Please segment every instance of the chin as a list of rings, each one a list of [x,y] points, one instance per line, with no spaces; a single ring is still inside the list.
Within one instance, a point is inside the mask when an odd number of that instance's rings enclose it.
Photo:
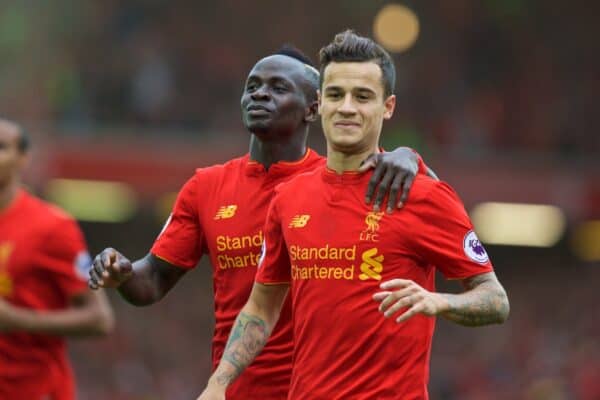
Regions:
[[[245,125],[246,129],[251,133],[258,135],[264,135],[268,133],[272,128],[271,124],[267,121],[254,121]]]

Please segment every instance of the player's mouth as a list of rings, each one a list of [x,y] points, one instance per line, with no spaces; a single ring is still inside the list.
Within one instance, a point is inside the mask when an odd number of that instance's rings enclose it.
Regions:
[[[344,129],[359,128],[360,128],[361,124],[355,121],[341,120],[340,121],[336,121],[334,124],[335,127]]]
[[[249,116],[262,116],[267,115],[271,113],[271,110],[267,107],[262,105],[256,104],[249,104],[246,109]]]

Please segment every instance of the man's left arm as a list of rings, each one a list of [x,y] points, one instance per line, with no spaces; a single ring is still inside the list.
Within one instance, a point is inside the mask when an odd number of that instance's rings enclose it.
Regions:
[[[395,208],[402,208],[406,202],[413,182],[417,174],[422,173],[438,181],[439,179],[436,174],[423,161],[419,154],[411,148],[405,147],[400,147],[390,152],[382,152],[371,155],[363,162],[359,171],[364,172],[373,167],[374,171],[368,185],[365,197],[365,203],[370,204],[373,200],[373,207],[376,212],[382,207],[385,196],[389,194],[386,208],[388,213],[392,213]],[[400,193],[399,201],[395,201]]]
[[[114,316],[105,294],[101,291],[86,290],[72,297],[70,306],[60,310],[35,310],[13,305],[0,298],[0,332],[23,332],[58,335],[63,336],[88,336],[105,335],[111,332],[114,325]]]
[[[387,319],[406,307],[404,312],[395,318],[397,322],[405,321],[415,315],[420,314],[431,316],[440,315],[449,320],[461,325],[474,327],[479,326],[503,323],[509,316],[509,302],[505,291],[493,272],[489,272],[461,280],[465,291],[459,294],[454,294],[430,292],[411,280],[395,279],[380,284],[382,291],[375,294],[373,298],[381,303],[379,309]]]

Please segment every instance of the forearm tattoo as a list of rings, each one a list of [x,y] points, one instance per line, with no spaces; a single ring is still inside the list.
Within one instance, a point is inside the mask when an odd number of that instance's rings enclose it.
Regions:
[[[508,316],[509,312],[509,304],[506,292],[494,276],[486,274],[468,279],[464,281],[466,292],[458,295],[444,294],[451,308],[442,314],[446,318],[461,325],[468,326],[481,326],[491,324],[504,322]]]
[[[234,366],[235,370],[226,372],[219,373],[215,378],[221,385],[227,385],[237,378],[262,350],[268,339],[270,333],[265,322],[260,318],[241,312],[236,321],[229,337],[222,359],[227,361]]]

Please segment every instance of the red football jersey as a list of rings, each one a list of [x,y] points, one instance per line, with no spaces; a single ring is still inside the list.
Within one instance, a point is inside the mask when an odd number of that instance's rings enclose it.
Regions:
[[[250,160],[248,155],[234,159],[224,164],[198,169],[195,174],[183,187],[179,194],[170,218],[151,250],[154,255],[182,268],[194,268],[204,252],[209,255],[213,269],[213,279],[216,323],[212,346],[213,368],[220,361],[231,329],[237,315],[248,299],[254,281],[263,239],[263,228],[269,203],[274,193],[275,186],[300,173],[312,170],[324,163],[324,158],[309,149],[304,158],[295,162],[277,162],[266,171],[263,165]],[[287,301],[280,321],[260,356],[236,381],[227,392],[227,399],[285,399],[289,388],[292,348],[289,303]]]
[[[411,279],[428,290],[434,290],[434,275],[437,268],[449,279],[462,279],[494,270],[485,251],[475,234],[462,202],[448,185],[420,175],[415,179],[408,201],[402,210],[393,213],[375,212],[363,202],[365,189],[372,172],[337,174],[323,166],[315,171],[301,175],[278,188],[270,206],[264,231],[266,248],[255,280],[267,284],[290,282],[293,315],[294,359],[289,399],[333,400],[338,399],[427,399],[430,354],[435,318],[418,315],[398,325],[393,318],[385,319],[378,309],[379,304],[372,299],[381,282],[395,278]]]
[[[59,310],[68,306],[71,298],[87,289],[87,273],[91,261],[81,232],[75,221],[60,210],[21,190],[12,204],[0,212],[0,298],[16,306],[37,310]],[[67,359],[64,340],[57,336],[17,332],[19,333],[0,333],[0,399],[25,400],[44,398],[66,400],[74,398],[74,385],[72,372]]]

